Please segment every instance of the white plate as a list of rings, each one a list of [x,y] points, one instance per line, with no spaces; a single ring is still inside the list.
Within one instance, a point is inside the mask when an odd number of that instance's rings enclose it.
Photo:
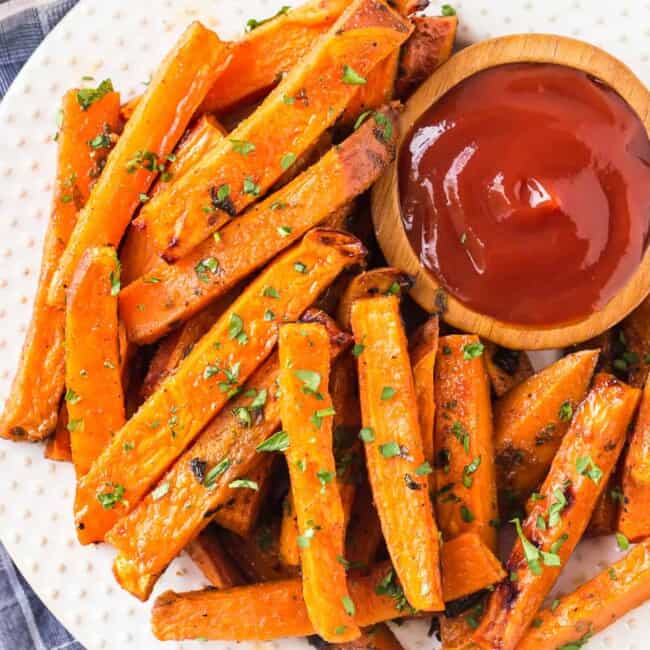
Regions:
[[[38,270],[42,238],[49,214],[51,187],[54,176],[55,147],[52,141],[59,98],[66,88],[79,84],[82,76],[111,77],[125,98],[139,92],[158,61],[190,20],[199,19],[228,39],[240,33],[247,18],[271,15],[283,4],[297,4],[296,0],[82,0],[35,52],[0,105],[0,183],[0,398],[8,393],[29,318]],[[74,486],[72,468],[42,459],[42,446],[0,441],[0,536],[24,575],[58,618],[88,649],[145,650],[163,647],[149,634],[150,604],[140,604],[116,585],[111,575],[112,551],[105,546],[81,548],[77,543],[71,513]],[[538,31],[553,32],[583,38],[604,47],[630,65],[646,84],[650,83],[650,0],[581,0],[511,0],[499,3],[482,0],[464,0],[454,3],[461,18],[460,41],[466,43],[506,33]],[[588,648],[647,649],[650,636],[650,605],[637,610],[593,640]],[[559,586],[566,591],[616,555],[611,539],[581,544]],[[187,558],[179,558],[167,572],[156,590],[171,588],[185,590],[200,587],[206,582]],[[410,624],[396,630],[408,649],[432,647],[423,624]],[[165,646],[173,648],[245,648],[241,645],[185,642]],[[306,647],[302,640],[276,642],[266,647]]]

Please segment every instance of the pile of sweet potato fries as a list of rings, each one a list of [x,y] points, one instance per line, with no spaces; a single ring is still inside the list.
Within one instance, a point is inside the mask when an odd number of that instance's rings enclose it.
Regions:
[[[382,264],[368,225],[367,192],[396,155],[399,103],[451,55],[458,20],[449,5],[439,17],[416,16],[423,2],[368,0],[313,0],[264,21],[251,20],[241,41],[224,42],[198,22],[190,26],[160,65],[143,96],[122,105],[110,81],[66,92],[61,109],[56,187],[33,315],[19,369],[0,424],[0,436],[17,441],[47,441],[46,457],[74,463],[78,485],[73,509],[80,543],[108,542],[118,550],[113,572],[121,587],[145,601],[170,562],[185,549],[216,589],[159,595],[153,610],[153,633],[160,639],[261,640],[317,634],[323,643],[367,650],[401,648],[384,621],[426,615],[435,617],[444,648],[523,649],[574,648],[650,596],[650,512],[650,387],[641,395],[650,367],[650,301],[614,329],[535,374],[526,355],[451,330],[434,316],[422,314],[404,297],[410,278]],[[543,608],[544,601],[582,536],[615,533],[622,549],[638,541],[628,555],[574,592]],[[496,557],[499,529],[513,526],[518,537],[505,565]]]

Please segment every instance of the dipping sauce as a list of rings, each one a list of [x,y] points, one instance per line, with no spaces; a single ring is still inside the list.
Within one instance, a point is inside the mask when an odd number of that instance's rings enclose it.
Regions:
[[[404,142],[399,155],[399,183],[402,220],[413,248],[423,264],[451,294],[472,309],[510,323],[544,327],[578,320],[605,306],[636,270],[645,252],[650,224],[650,142],[641,120],[617,93],[580,71],[554,64],[510,64],[483,71],[458,84],[422,115]]]

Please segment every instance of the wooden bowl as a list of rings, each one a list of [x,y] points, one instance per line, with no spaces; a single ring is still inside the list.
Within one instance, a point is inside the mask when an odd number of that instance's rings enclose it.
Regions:
[[[399,198],[397,162],[394,162],[374,187],[372,198],[373,223],[380,245],[389,263],[412,275],[416,279],[410,295],[428,312],[441,312],[441,303],[446,303],[442,317],[452,325],[513,349],[543,349],[563,347],[584,341],[601,333],[618,322],[642,302],[650,291],[650,250],[646,251],[639,267],[627,283],[604,308],[577,322],[546,328],[533,327],[506,323],[468,308],[451,295],[446,295],[446,301],[439,300],[441,287],[431,272],[423,267],[412,248],[402,225]],[[619,60],[593,45],[570,38],[552,35],[525,34],[502,37],[481,42],[459,52],[440,68],[421,86],[407,103],[400,119],[400,145],[420,116],[446,92],[471,75],[494,66],[522,62],[559,64],[583,71],[601,80],[620,94],[636,113],[650,134],[650,93],[643,83]]]

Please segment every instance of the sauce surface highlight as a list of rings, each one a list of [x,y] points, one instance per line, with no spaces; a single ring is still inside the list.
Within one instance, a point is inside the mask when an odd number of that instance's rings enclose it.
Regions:
[[[399,155],[399,180],[402,220],[411,244],[421,261],[450,293],[468,307],[503,321],[526,325],[548,326],[575,321],[605,306],[632,275],[644,256],[650,224],[650,141],[640,119],[617,93],[578,70],[552,64],[510,64],[483,71],[458,84],[423,114],[405,140]]]

